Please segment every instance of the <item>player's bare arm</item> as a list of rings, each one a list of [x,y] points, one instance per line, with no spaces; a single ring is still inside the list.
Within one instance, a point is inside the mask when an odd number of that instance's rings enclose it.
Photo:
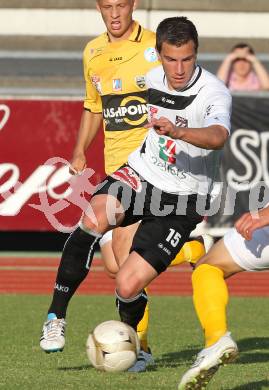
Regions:
[[[78,136],[76,144],[73,152],[73,156],[70,162],[70,174],[78,174],[82,172],[86,167],[87,163],[86,162],[85,152],[89,146],[96,135],[101,125],[102,119],[102,113],[94,113],[87,110],[84,110],[81,118],[80,127],[78,132]]]
[[[228,133],[227,129],[222,126],[218,125],[213,125],[203,128],[185,128],[177,127],[170,121],[166,117],[161,117],[158,119],[153,118],[151,122],[145,127],[150,128],[154,128],[156,132],[160,135],[166,135],[174,139],[178,139],[189,143],[195,146],[206,149],[212,150],[217,149],[221,149],[224,145],[228,137]]]
[[[267,207],[263,209],[256,212],[248,212],[242,215],[235,224],[235,227],[238,232],[239,233],[247,240],[251,240],[254,231],[261,228],[269,225],[269,207]]]

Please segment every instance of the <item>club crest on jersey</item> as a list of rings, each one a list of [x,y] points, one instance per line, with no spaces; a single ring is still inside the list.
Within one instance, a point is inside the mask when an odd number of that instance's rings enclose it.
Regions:
[[[134,191],[139,192],[143,191],[142,190],[142,185],[140,177],[129,167],[127,166],[119,169],[112,174],[110,175],[115,179],[121,181],[131,187]]]
[[[144,88],[146,84],[146,80],[145,76],[141,75],[142,76],[137,76],[135,77],[135,81],[137,86],[142,89],[143,88]]]
[[[159,157],[164,161],[170,164],[175,164],[176,162],[176,156],[175,158],[176,152],[176,144],[174,140],[170,140],[165,137],[160,137],[159,140]]]
[[[155,48],[154,47],[151,47],[147,48],[144,52],[144,57],[146,60],[147,61],[151,63],[157,61],[157,53]]]
[[[114,92],[121,91],[122,91],[122,80],[120,79],[113,79],[113,90]]]
[[[96,76],[92,76],[91,79],[91,81],[94,86],[99,94],[101,94],[101,81],[100,77],[95,75]]]
[[[188,126],[188,121],[187,119],[177,115],[175,119],[175,126],[178,127],[182,127],[187,128]]]

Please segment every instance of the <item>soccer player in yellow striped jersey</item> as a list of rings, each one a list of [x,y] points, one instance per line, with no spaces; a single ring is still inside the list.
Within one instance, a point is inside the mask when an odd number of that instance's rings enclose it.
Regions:
[[[141,27],[138,23],[134,21],[132,30],[128,38],[124,40],[110,42],[107,32],[87,44],[84,53],[84,71],[86,83],[86,96],[84,104],[85,109],[95,113],[102,113],[105,138],[105,170],[108,175],[114,171],[127,161],[127,157],[134,149],[140,145],[147,131],[144,126],[147,122],[147,114],[145,80],[145,74],[158,64],[157,55],[155,49],[155,34]]]
[[[80,173],[86,166],[85,152],[103,123],[105,143],[105,172],[110,174],[126,162],[129,154],[141,144],[147,131],[143,126],[147,123],[145,75],[148,71],[159,64],[155,49],[155,34],[144,28],[131,17],[136,6],[136,0],[97,0],[97,8],[100,12],[106,27],[107,31],[88,43],[85,49],[83,58],[86,93],[77,142],[75,146],[71,162],[70,169],[73,173]],[[65,342],[64,335],[65,318],[68,303],[75,291],[86,276],[87,271],[78,276],[76,282],[68,281],[62,264],[58,271],[56,286],[63,286],[67,288],[55,288],[52,303],[48,312],[48,321],[57,321],[54,326],[61,326],[59,340],[52,340],[49,330],[43,333],[42,348],[48,352],[62,350]],[[109,239],[104,245],[100,244],[103,258],[107,269],[111,276],[117,274],[118,268],[128,256],[134,234],[137,228],[136,224],[122,228],[118,228],[113,231],[113,242]],[[145,314],[137,329],[141,342],[142,354],[133,368],[134,371],[143,371],[148,363],[152,362],[152,357],[147,345],[148,309],[146,309]],[[198,241],[193,241],[185,245],[172,264],[178,264],[184,261],[196,261],[204,252],[204,245]]]

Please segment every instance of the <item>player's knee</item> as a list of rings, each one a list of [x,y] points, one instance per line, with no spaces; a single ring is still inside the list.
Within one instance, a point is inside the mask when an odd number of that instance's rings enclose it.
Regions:
[[[94,231],[98,231],[98,224],[96,220],[94,224],[94,220],[86,215],[83,215],[83,216],[80,222],[80,225],[83,230]],[[98,232],[101,233],[103,232]]]
[[[139,281],[135,278],[134,277],[130,278],[126,277],[123,273],[119,272],[116,277],[116,288],[120,296],[125,299],[129,299],[135,296],[139,293],[141,289],[139,287]]]
[[[109,229],[109,225],[106,216],[103,211],[104,210],[100,210],[100,212],[98,211],[93,214],[95,215],[89,214],[84,214],[80,222],[80,224],[85,230],[94,231],[98,233],[103,234]]]
[[[136,295],[137,293],[136,289],[131,285],[124,283],[118,283],[118,280],[116,284],[117,286],[117,290],[120,296],[125,299],[129,299]],[[117,276],[116,279],[117,281]]]

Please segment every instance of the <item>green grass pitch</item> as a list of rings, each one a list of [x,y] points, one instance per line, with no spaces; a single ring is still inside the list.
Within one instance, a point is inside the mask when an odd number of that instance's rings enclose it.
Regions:
[[[50,299],[49,296],[11,295],[1,295],[0,350],[0,388],[7,390],[21,389],[30,390],[62,389],[95,390],[156,390],[160,389],[171,390],[176,389],[180,377],[189,366],[197,352],[201,349],[203,342],[202,332],[196,318],[190,297],[151,297],[150,302],[151,311],[150,334],[150,342],[156,362],[155,366],[145,373],[137,374],[120,373],[114,374],[98,372],[89,365],[85,350],[85,343],[89,332],[100,322],[118,317],[112,296],[75,296],[70,305],[67,321],[66,346],[63,353],[46,354],[39,349],[40,331]],[[213,390],[258,390],[269,389],[268,363],[269,359],[269,321],[268,298],[239,298],[231,297],[229,305],[229,327],[238,343],[241,352],[239,360],[235,363],[221,368],[207,388]]]

